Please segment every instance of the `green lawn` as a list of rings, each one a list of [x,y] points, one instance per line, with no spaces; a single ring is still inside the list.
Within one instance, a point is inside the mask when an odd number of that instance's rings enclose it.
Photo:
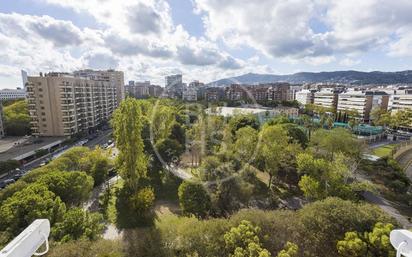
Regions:
[[[373,154],[380,157],[385,157],[391,154],[392,150],[396,147],[396,144],[388,144],[390,145],[386,145],[373,149]]]

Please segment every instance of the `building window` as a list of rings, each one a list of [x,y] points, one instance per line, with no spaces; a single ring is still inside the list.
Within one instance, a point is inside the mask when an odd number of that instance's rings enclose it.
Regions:
[[[45,112],[42,112],[41,115],[45,116],[46,115]]]

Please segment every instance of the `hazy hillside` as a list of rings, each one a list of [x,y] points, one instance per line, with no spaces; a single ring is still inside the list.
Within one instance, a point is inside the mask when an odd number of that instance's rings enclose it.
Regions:
[[[407,71],[391,72],[381,72],[377,71],[371,72],[347,71],[323,72],[316,73],[312,72],[302,72],[289,75],[283,75],[261,74],[250,73],[235,77],[227,78],[219,80],[209,83],[209,85],[215,85],[220,86],[234,83],[249,84],[276,82],[305,83],[327,82],[336,83],[363,84],[381,84],[404,83],[412,83],[412,70]]]

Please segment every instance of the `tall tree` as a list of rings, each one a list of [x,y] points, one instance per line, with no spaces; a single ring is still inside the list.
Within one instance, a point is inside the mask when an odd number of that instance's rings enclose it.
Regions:
[[[143,127],[142,120],[143,115],[142,115],[140,107],[136,99],[128,98],[123,101],[113,115],[112,122],[113,130],[113,134],[119,153],[117,160],[117,166],[118,164],[120,174],[125,181],[125,187],[135,192],[138,191],[139,179],[146,177],[148,160],[144,153],[144,144],[141,136]]]
[[[258,158],[261,162],[263,167],[259,167],[269,174],[269,187],[271,187],[273,178],[277,175],[281,165],[283,159],[286,155],[285,149],[287,148],[288,144],[288,138],[287,133],[279,124],[274,126],[264,126],[261,131],[259,148],[258,153]]]

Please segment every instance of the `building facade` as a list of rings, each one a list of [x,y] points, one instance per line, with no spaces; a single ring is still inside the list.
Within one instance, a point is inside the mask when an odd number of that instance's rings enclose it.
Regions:
[[[183,82],[183,78],[181,74],[175,74],[177,75],[173,75],[167,76],[165,78],[165,96],[175,99],[181,99],[182,97],[183,92],[184,88]]]
[[[26,91],[18,88],[19,89],[4,89],[0,90],[0,101],[3,100],[23,99],[26,98]]]
[[[270,88],[268,88],[268,99],[266,100],[279,102],[286,101],[292,101],[294,100],[294,96],[292,91],[290,88],[290,84],[286,83],[272,83],[266,85]]]
[[[130,84],[125,86],[125,90],[127,95],[132,97],[140,99],[144,98],[148,98],[150,95],[149,91],[150,85],[150,81],[138,82],[136,82],[130,83],[132,81],[129,81],[129,83]]]
[[[310,90],[305,89],[305,90],[300,91],[295,93],[295,100],[300,103],[300,104],[304,106],[308,104],[313,104],[314,98],[314,92]]]
[[[118,88],[115,84],[107,80],[93,80],[89,77],[79,76],[74,76],[68,73],[48,73],[48,74],[37,76],[29,76],[26,84],[29,113],[31,117],[31,122],[32,134],[36,136],[69,136],[83,132],[91,132],[99,125],[109,120],[113,112],[118,105],[118,101],[119,97],[117,96]]]
[[[333,89],[329,88],[324,88],[319,91],[314,93],[314,99],[313,101],[314,105],[320,106],[326,108],[335,109],[337,108],[338,96],[338,92]]]
[[[107,82],[111,83],[116,89],[117,101],[120,104],[121,101],[124,100],[125,96],[124,79],[124,75],[123,71],[118,71],[110,69],[108,70],[96,70],[86,69],[84,70],[75,71],[74,70],[73,75],[77,77],[83,77],[88,78],[92,80],[98,81]]]
[[[185,89],[184,90],[182,95],[182,99],[186,101],[197,101],[197,89],[189,86]]]
[[[342,112],[348,112],[353,111],[357,113],[360,119],[365,121],[369,120],[370,112],[372,108],[373,96],[372,94],[366,94],[366,92],[358,91],[349,91],[339,94],[338,99],[337,111]]]
[[[393,113],[397,112],[397,111],[405,109],[412,110],[412,89],[405,89],[401,90],[395,90],[393,95],[391,95],[389,100],[388,109]]]

